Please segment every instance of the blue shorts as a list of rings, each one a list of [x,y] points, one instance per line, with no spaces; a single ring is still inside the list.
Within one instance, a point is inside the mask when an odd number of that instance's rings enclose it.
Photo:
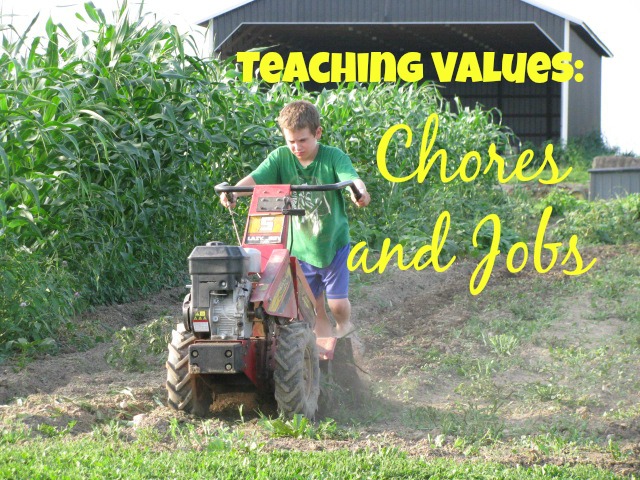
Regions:
[[[316,267],[302,261],[299,262],[302,270],[310,286],[313,293],[316,298],[325,290],[327,299],[339,299],[348,298],[349,276],[349,270],[347,267],[347,261],[350,251],[350,245],[348,244],[338,250],[329,266],[322,268]]]

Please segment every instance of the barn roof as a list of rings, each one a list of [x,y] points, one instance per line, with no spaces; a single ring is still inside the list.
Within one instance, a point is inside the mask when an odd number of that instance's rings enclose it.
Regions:
[[[322,2],[315,0],[248,0],[203,19],[201,25],[213,19],[214,49],[225,57],[258,46],[280,45],[290,51],[342,51],[347,44],[350,51],[369,51],[373,48],[398,53],[405,51],[461,51],[478,50],[502,52],[545,51],[551,54],[563,50],[565,21],[600,56],[609,57],[613,54],[583,21],[529,0],[408,0],[391,2],[387,0],[326,0]]]

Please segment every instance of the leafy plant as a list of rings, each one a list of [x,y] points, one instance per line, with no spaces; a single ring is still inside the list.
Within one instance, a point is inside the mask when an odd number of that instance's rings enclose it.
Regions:
[[[47,257],[39,252],[33,252],[26,248],[17,248],[0,238],[0,252],[3,244],[9,248],[0,254],[0,359],[11,352],[19,352],[23,355],[31,355],[35,352],[55,352],[59,347],[57,336],[59,329],[69,321],[70,316],[85,304],[80,292],[74,291],[74,278],[64,262],[60,262],[54,257]]]
[[[132,328],[124,327],[114,334],[114,343],[106,353],[105,358],[109,364],[125,371],[137,371],[144,372],[157,363],[157,358],[164,357],[167,345],[170,341],[171,329],[173,322],[166,317],[161,317],[146,324]]]
[[[546,207],[552,206],[552,215],[556,215],[560,216],[576,209],[580,204],[580,200],[564,190],[556,189],[552,191],[545,197],[535,203],[534,207],[540,216]]]
[[[286,437],[301,438],[305,437],[310,438],[313,434],[313,425],[307,418],[300,414],[295,414],[292,419],[287,419],[282,416],[274,419],[262,416],[260,422],[261,425],[265,428],[275,437]]]
[[[45,436],[48,437],[59,437],[64,436],[71,432],[71,431],[78,421],[73,421],[69,422],[65,428],[61,428],[44,423],[38,425],[37,430]]]
[[[483,342],[495,353],[500,356],[511,356],[520,343],[518,338],[509,334],[489,335],[485,336],[483,333]]]
[[[549,383],[545,384],[538,382],[528,385],[528,391],[534,401],[539,401],[546,402],[563,399],[567,395],[567,391],[566,387]]]
[[[353,435],[338,426],[334,420],[329,418],[323,420],[316,425],[301,414],[296,414],[290,420],[280,416],[276,418],[272,418],[261,415],[259,424],[275,437],[309,438],[316,439],[331,439],[352,438]]]
[[[556,232],[557,238],[566,239],[573,235],[577,235],[581,242],[593,244],[612,244],[617,245],[636,242],[640,241],[640,194],[633,194],[626,197],[606,201],[600,200],[592,202],[578,201],[575,209],[566,213],[563,220],[558,226]]]

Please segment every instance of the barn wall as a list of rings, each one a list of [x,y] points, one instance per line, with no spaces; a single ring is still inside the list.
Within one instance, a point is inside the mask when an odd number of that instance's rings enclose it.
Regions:
[[[502,113],[502,123],[509,126],[523,142],[529,141],[537,144],[549,139],[558,139],[560,135],[560,84],[552,82],[540,84],[527,82],[523,84],[503,83],[459,83],[448,84],[442,91],[445,97],[450,99],[454,96],[459,96],[464,106],[474,107],[477,101],[487,109],[495,107]]]
[[[578,58],[584,62],[584,68],[575,71],[584,74],[584,80],[579,83],[574,80],[569,81],[569,89],[568,136],[573,137],[601,131],[601,57],[589,47],[573,28],[570,36],[570,50],[573,54],[573,64]]]
[[[565,18],[520,0],[408,0],[404,1],[384,0],[256,0],[216,17],[213,23],[216,48],[232,35],[243,23],[260,24],[360,24],[457,24],[459,30],[464,30],[464,24],[498,23],[502,24],[535,23],[558,51],[563,50]],[[487,108],[497,107],[502,113],[503,123],[510,126],[522,140],[538,143],[550,139],[558,139],[561,135],[561,84],[556,82],[515,84],[503,82],[489,84],[451,82],[442,91],[446,98],[460,97],[464,105],[473,107],[477,101]],[[584,81],[579,83],[572,80],[569,85],[568,104],[568,136],[572,137],[600,130],[601,106],[601,51],[595,51],[594,40],[586,37],[583,29],[572,24],[570,36],[570,49],[576,59],[584,60],[585,66],[580,71],[584,76]],[[251,31],[244,28],[242,36],[251,43]],[[425,78],[435,78],[432,72],[425,72]],[[515,36],[513,41],[517,48],[518,40]]]

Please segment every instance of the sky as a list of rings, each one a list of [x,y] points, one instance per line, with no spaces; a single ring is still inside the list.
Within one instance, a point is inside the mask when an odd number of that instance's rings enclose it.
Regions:
[[[637,80],[640,76],[640,56],[637,52],[637,47],[640,43],[640,34],[637,22],[637,0],[555,0],[533,0],[533,2],[584,21],[613,54],[613,58],[603,58],[602,91],[602,131],[609,145],[619,147],[623,153],[632,151],[640,155],[640,95],[637,91]],[[7,23],[7,15],[13,14],[14,24],[19,32],[39,11],[41,25],[50,14],[54,21],[62,23],[69,31],[75,20],[75,13],[83,11],[83,1],[73,0],[0,0],[0,12],[3,16],[2,23]],[[186,32],[193,23],[228,7],[246,3],[242,0],[144,0],[144,10],[155,13],[158,18],[170,21]],[[114,10],[118,2],[114,0],[93,0],[94,4],[107,12]],[[202,29],[193,29],[195,38],[205,38]],[[127,0],[130,6],[139,4],[141,0]]]

